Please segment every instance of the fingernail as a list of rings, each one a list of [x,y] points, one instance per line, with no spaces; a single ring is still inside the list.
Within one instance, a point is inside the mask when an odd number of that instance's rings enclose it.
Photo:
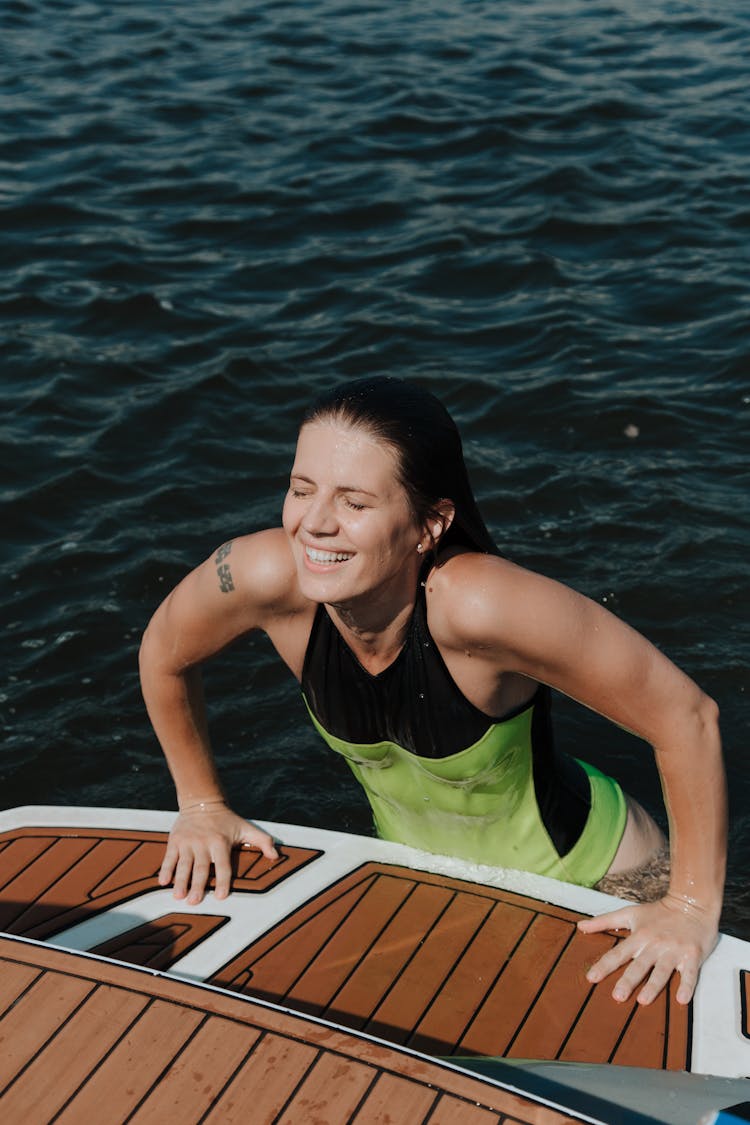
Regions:
[[[621,1002],[626,999],[626,994],[624,990],[617,987],[613,992],[613,997],[616,1001]]]

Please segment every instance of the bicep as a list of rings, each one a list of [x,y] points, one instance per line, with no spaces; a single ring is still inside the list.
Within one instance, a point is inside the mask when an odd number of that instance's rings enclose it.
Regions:
[[[602,606],[568,588],[534,574],[523,580],[524,590],[514,597],[502,645],[518,671],[546,683],[655,745],[673,737],[679,717],[699,707],[703,695],[694,683],[647,639]]]
[[[442,604],[451,606],[449,647],[473,651],[499,676],[512,672],[549,685],[655,745],[678,738],[681,723],[704,704],[706,698],[697,686],[648,640],[601,605],[557,582],[498,558],[468,556],[457,560]]]

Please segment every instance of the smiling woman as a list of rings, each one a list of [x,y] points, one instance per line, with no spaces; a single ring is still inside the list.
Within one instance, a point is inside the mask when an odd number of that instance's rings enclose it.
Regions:
[[[659,901],[630,906],[581,925],[589,932],[618,927],[631,933],[588,971],[592,982],[625,965],[613,995],[624,1000],[640,984],[639,1001],[652,1001],[676,968],[682,974],[678,1000],[690,999],[701,963],[716,942],[725,863],[725,791],[715,704],[646,640],[604,609],[575,592],[500,557],[474,501],[455,424],[437,398],[395,378],[346,383],[312,405],[301,426],[281,527],[228,542],[171,593],[149,624],[140,653],[144,697],[175,781],[180,809],[162,866],[161,883],[174,881],[175,897],[201,901],[213,865],[219,899],[230,891],[230,849],[242,843],[276,856],[272,839],[229,809],[213,762],[201,691],[200,664],[242,634],[263,629],[300,684],[313,722],[331,749],[343,755],[368,796],[379,836],[485,864],[516,867],[586,885],[651,864],[666,845],[655,823],[611,778],[553,746],[549,687],[556,688],[652,743],[670,816],[671,882]]]

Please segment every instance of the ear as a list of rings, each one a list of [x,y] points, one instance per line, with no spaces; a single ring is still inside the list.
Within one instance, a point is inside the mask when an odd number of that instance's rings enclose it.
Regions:
[[[426,521],[425,531],[429,549],[436,549],[442,536],[447,532],[455,517],[455,505],[451,500],[441,499],[435,504]]]

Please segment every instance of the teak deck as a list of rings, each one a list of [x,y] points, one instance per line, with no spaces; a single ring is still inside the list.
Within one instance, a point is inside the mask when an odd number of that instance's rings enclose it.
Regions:
[[[608,934],[583,937],[575,927],[582,914],[507,891],[395,865],[367,862],[297,907],[211,975],[210,983],[315,1016],[433,1055],[474,1055],[595,1062],[678,1070],[690,1069],[690,1009],[674,1002],[675,982],[653,1005],[616,1004],[607,988],[592,988],[585,979],[586,966],[618,939]],[[0,927],[11,934],[46,940],[79,921],[155,889],[166,837],[164,833],[91,829],[25,828],[0,834]],[[209,914],[174,910],[93,947],[94,953],[164,971],[227,922],[218,902]],[[321,855],[314,849],[283,846],[280,860],[271,864],[256,852],[238,852],[235,893],[262,896]]]
[[[40,945],[0,938],[0,1119],[5,1122],[114,1125],[163,1125],[167,1122],[297,1125],[301,1122],[414,1125],[490,1125],[501,1122],[559,1125],[580,1119],[493,1084],[306,1019],[205,988]]]

